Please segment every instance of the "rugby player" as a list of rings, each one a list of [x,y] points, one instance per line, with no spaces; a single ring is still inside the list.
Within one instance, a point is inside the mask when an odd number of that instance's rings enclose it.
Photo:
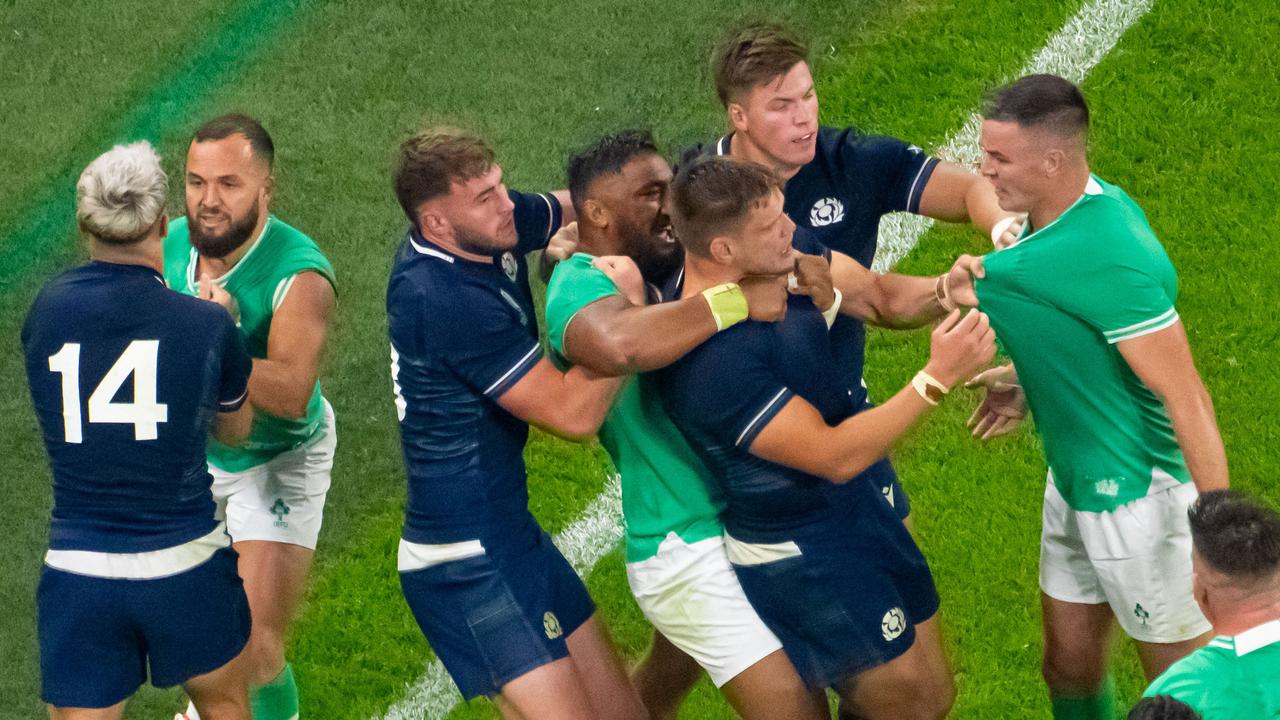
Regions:
[[[986,105],[981,133],[983,175],[990,179],[1005,210],[1028,213],[1027,225],[1016,245],[988,256],[976,292],[1014,365],[979,377],[980,384],[1002,385],[985,399],[974,418],[977,435],[1007,432],[1024,409],[1022,391],[1044,444],[1049,473],[1044,496],[1040,575],[1045,635],[1043,670],[1057,718],[1111,718],[1114,699],[1107,669],[1114,623],[1134,639],[1148,680],[1208,640],[1209,625],[1191,596],[1191,541],[1185,512],[1198,493],[1228,487],[1227,461],[1210,398],[1195,368],[1184,327],[1175,308],[1178,276],[1139,206],[1121,189],[1090,173],[1086,148],[1090,115],[1082,93],[1070,82],[1052,75],[1031,75],[994,92]]]
[[[157,686],[181,685],[209,720],[248,720],[247,680],[240,654],[250,634],[249,604],[237,572],[237,554],[216,514],[204,452],[210,429],[221,442],[235,443],[246,436],[253,413],[246,401],[252,362],[226,308],[169,291],[162,276],[168,180],[151,145],[142,142],[116,147],[94,160],[80,176],[76,189],[77,221],[89,240],[90,262],[49,280],[33,303],[21,332],[28,382],[53,472],[54,498],[49,545],[37,592],[42,694],[54,720],[111,720],[122,717],[126,700],[149,678]],[[214,299],[227,304],[226,294],[214,292]]]
[[[1217,635],[1209,644],[1170,666],[1144,693],[1149,697],[1167,695],[1185,702],[1209,720],[1239,720],[1280,717],[1280,513],[1232,492],[1212,492],[1201,495],[1190,511],[1194,596]]]
[[[424,634],[465,698],[489,695],[507,718],[642,718],[646,712],[608,638],[582,582],[530,513],[523,452],[530,424],[568,438],[593,437],[622,382],[594,376],[580,367],[561,372],[542,354],[527,273],[525,254],[543,248],[573,211],[564,193],[525,194],[507,190],[493,152],[482,139],[458,131],[436,128],[415,135],[402,143],[393,186],[411,226],[395,258],[387,294],[393,382],[410,491],[397,563],[405,599]]]
[[[665,413],[655,373],[713,335],[746,320],[777,321],[785,308],[786,289],[779,277],[752,279],[666,303],[660,293],[683,265],[683,250],[673,237],[666,205],[673,172],[647,132],[628,131],[604,137],[569,161],[568,182],[578,219],[578,253],[556,267],[547,289],[548,340],[559,358],[606,376],[639,375],[622,390],[600,430],[600,439],[621,476],[628,581],[643,612],[656,629],[650,652],[635,674],[635,683],[653,719],[672,718],[703,667],[743,718],[814,718],[827,716],[825,702],[803,685],[777,640],[747,601],[722,549],[721,501],[711,495],[708,473]],[[606,256],[626,256],[639,270],[634,296],[624,279],[615,284]],[[827,282],[825,305],[835,300]]]
[[[809,48],[786,29],[773,25],[752,25],[731,34],[715,51],[712,70],[718,96],[724,107],[731,132],[699,152],[755,162],[772,169],[784,182],[784,211],[794,223],[836,253],[831,264],[837,287],[850,303],[869,296],[866,274],[850,272],[843,267],[854,263],[870,269],[877,247],[877,233],[881,217],[892,212],[909,212],[949,222],[970,222],[1004,242],[1017,217],[999,207],[989,182],[962,167],[929,156],[916,146],[891,137],[867,135],[852,127],[841,129],[818,125],[818,99],[808,60]],[[873,290],[886,296],[883,305],[923,308],[923,316],[898,311],[887,315],[847,312],[837,319],[831,333],[836,360],[857,403],[869,402],[864,380],[865,322],[883,326],[916,327],[940,317],[945,312],[929,299],[942,287],[933,280],[889,274],[875,279]],[[910,515],[909,500],[888,461],[884,459],[882,493],[904,520]]]
[[[949,710],[954,693],[936,616],[938,597],[925,560],[880,491],[881,460],[895,442],[958,381],[994,355],[994,337],[982,313],[952,311],[931,335],[931,359],[910,383],[880,407],[869,408],[850,395],[843,369],[837,367],[825,320],[809,298],[792,295],[783,321],[773,324],[745,321],[710,338],[662,372],[664,401],[674,423],[705,462],[726,498],[724,549],[751,604],[782,643],[790,660],[810,687],[835,689],[845,712],[861,718],[940,718]],[[686,250],[685,273],[671,293],[687,298],[749,275],[785,272],[795,262],[794,223],[784,214],[781,182],[764,166],[711,156],[683,166],[673,185],[672,216],[678,238]]]
[[[284,650],[286,630],[302,598],[317,541],[331,475],[336,438],[333,410],[321,393],[318,376],[335,300],[333,268],[312,239],[270,212],[274,145],[267,131],[253,118],[235,114],[214,118],[197,129],[188,150],[185,177],[185,217],[172,221],[165,243],[165,274],[171,288],[190,294],[208,294],[216,286],[231,294],[236,321],[254,359],[250,398],[256,411],[250,436],[240,448],[212,442],[207,458],[214,478],[213,490],[240,558],[240,570],[252,610],[253,628],[247,652],[254,720],[291,720],[298,716],[298,689]],[[188,717],[198,720],[195,708],[188,708]]]

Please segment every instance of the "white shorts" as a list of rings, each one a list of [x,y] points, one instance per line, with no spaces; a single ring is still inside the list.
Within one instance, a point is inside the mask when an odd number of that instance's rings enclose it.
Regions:
[[[1089,512],[1072,510],[1058,491],[1051,474],[1045,491],[1039,585],[1046,595],[1065,602],[1110,605],[1122,629],[1138,642],[1171,643],[1192,639],[1211,629],[1192,595],[1191,539],[1187,511],[1198,495],[1192,482],[1161,488],[1174,480],[1158,473],[1152,493],[1109,512]]]
[[[626,565],[629,584],[640,609],[653,626],[673,644],[696,660],[717,687],[722,687],[740,673],[781,647],[780,641],[765,625],[747,599],[725,554],[723,538],[715,537],[688,544],[674,534],[668,534],[654,557]]]
[[[209,469],[214,479],[212,489],[220,518],[225,517],[228,532],[234,541],[258,540],[297,545],[314,550],[317,543],[327,492],[330,486],[336,439],[336,432],[333,409],[325,400],[325,415],[320,436],[308,444],[282,454],[265,463],[240,472],[227,472],[210,465]]]

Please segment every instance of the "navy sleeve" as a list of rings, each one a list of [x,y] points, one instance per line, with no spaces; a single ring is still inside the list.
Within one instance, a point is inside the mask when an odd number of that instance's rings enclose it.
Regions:
[[[770,335],[764,328],[749,324],[730,329],[714,337],[679,364],[669,388],[669,403],[682,425],[688,427],[724,446],[735,446],[747,451],[760,432],[793,396],[773,367],[768,342]]]
[[[869,196],[876,198],[877,209],[882,214],[901,211],[917,213],[924,189],[939,160],[926,154],[921,148],[890,137],[861,135],[846,129],[841,143],[842,163],[848,182],[855,185],[871,183],[867,189]]]
[[[252,359],[248,351],[243,337],[229,317],[223,312],[224,318],[223,339],[220,385],[218,391],[218,411],[223,412],[234,412],[244,404],[247,396],[248,382],[252,369]]]
[[[562,222],[562,209],[557,198],[550,193],[529,194],[508,190],[509,197],[515,206],[514,213],[518,238],[517,253],[521,255],[545,248],[551,238],[560,227]]]
[[[794,231],[792,244],[795,249],[804,254],[821,256],[830,263],[832,250],[814,236],[813,232],[808,228],[801,226],[797,226]]]

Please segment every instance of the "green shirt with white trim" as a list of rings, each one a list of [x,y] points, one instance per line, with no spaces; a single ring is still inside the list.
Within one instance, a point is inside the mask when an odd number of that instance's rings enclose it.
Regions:
[[[296,275],[302,272],[316,272],[333,285],[335,281],[333,267],[311,238],[270,214],[261,233],[247,252],[224,276],[216,279],[235,300],[238,311],[237,326],[245,337],[250,356],[265,359],[273,314],[285,297]],[[208,454],[209,463],[226,472],[240,472],[265,463],[280,454],[314,441],[324,429],[325,411],[320,384],[317,380],[303,418],[282,418],[255,409],[250,435],[242,445],[232,448],[211,439]],[[172,289],[191,296],[197,293],[197,252],[191,244],[187,217],[171,220],[164,244],[164,277]]]
[[[723,534],[719,516],[724,501],[711,493],[713,485],[708,471],[666,413],[654,373],[641,373],[623,386],[598,435],[621,477],[627,562],[638,562],[655,556],[663,540],[672,533],[688,544]],[[546,295],[546,317],[549,342],[562,365],[564,335],[573,317],[588,304],[620,292],[603,272],[592,265],[593,256],[580,252],[557,266],[549,282]]]
[[[1234,637],[1216,636],[1209,644],[1174,664],[1151,684],[1143,696],[1168,695],[1189,705],[1202,714],[1204,720],[1280,720],[1280,620],[1274,620],[1246,631]]]
[[[1155,476],[1158,488],[1191,480],[1165,407],[1132,371],[1115,344],[1165,329],[1179,320],[1176,310],[1177,276],[1170,259],[1138,206],[1122,189],[1091,176],[1081,197],[1056,220],[1042,228],[1026,230],[1015,245],[984,257],[986,276],[976,284],[980,308],[988,314],[1002,346],[1014,362],[1043,444],[1054,483],[1071,508],[1082,511],[1107,512],[1148,494]]]

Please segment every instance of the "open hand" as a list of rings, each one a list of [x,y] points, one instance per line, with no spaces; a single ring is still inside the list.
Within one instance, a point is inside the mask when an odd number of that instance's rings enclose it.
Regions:
[[[975,437],[985,440],[1007,434],[1015,429],[1027,415],[1027,408],[1024,394],[1012,364],[987,370],[967,381],[964,387],[974,389],[981,387],[985,389],[985,397],[966,423]]]

